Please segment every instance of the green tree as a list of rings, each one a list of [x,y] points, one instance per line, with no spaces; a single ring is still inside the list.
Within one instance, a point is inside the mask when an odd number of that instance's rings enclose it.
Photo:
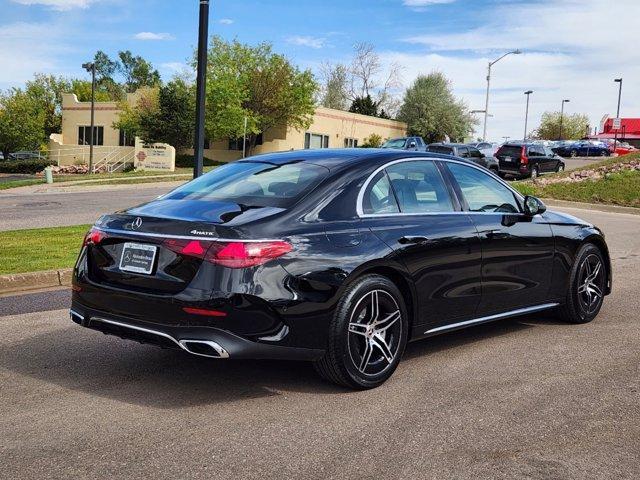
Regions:
[[[304,130],[310,126],[315,108],[314,97],[318,87],[310,71],[301,71],[290,63],[284,56],[274,53],[270,44],[264,43],[254,46],[243,44],[237,41],[227,42],[219,37],[213,37],[208,59],[207,89],[206,130],[210,139],[240,138],[243,134],[244,119],[246,116],[249,150],[255,145],[257,135],[277,127],[287,126]]]
[[[91,81],[80,79],[71,79],[71,93],[75,93],[79,101],[83,102],[87,102],[91,101]],[[119,100],[112,98],[111,92],[98,88],[96,88],[95,96],[96,102],[105,102]]]
[[[131,105],[125,101],[120,103],[120,112],[118,121],[114,124],[114,128],[122,129],[130,136],[139,135],[145,142],[152,143],[160,142],[169,144],[178,149],[193,147],[194,125],[195,97],[194,86],[181,79],[175,79],[166,85],[159,87],[141,87],[135,105]]]
[[[406,91],[399,112],[398,119],[407,123],[409,134],[422,136],[429,143],[443,141],[447,136],[452,140],[462,140],[472,133],[475,122],[464,103],[453,96],[449,80],[441,72],[434,72],[426,76],[419,76]]]
[[[562,136],[560,130],[560,123],[561,112],[546,112],[542,114],[540,126],[532,133],[532,137],[538,139],[555,140],[562,139],[579,139],[585,136],[589,122],[588,115],[575,113],[570,115],[564,114],[562,120]]]
[[[44,109],[45,118],[44,129],[44,137],[47,138],[53,133],[61,133],[62,111],[62,95],[71,91],[71,82],[63,77],[57,77],[53,75],[35,74],[34,79],[26,82],[25,93]]]
[[[140,56],[135,56],[128,50],[119,52],[119,61],[117,64],[117,69],[124,78],[124,89],[129,93],[134,92],[140,88],[146,86],[151,87],[159,85],[161,80],[158,70],[154,69],[151,63],[150,63]]]
[[[0,94],[0,148],[6,159],[9,153],[19,150],[35,150],[40,148],[46,140],[45,133],[46,111],[37,99],[20,89],[15,88]]]
[[[350,75],[348,68],[344,65],[340,64],[335,65],[323,64],[321,74],[323,79],[322,92],[320,102],[322,106],[329,108],[341,110],[346,110],[348,106],[348,102]]]
[[[363,148],[378,148],[382,145],[383,141],[382,137],[377,134],[373,133],[368,137],[366,138],[361,146]]]
[[[349,109],[349,112],[356,113],[364,115],[373,116],[378,116],[378,103],[373,101],[370,95],[366,95],[365,97],[356,97],[353,101]]]

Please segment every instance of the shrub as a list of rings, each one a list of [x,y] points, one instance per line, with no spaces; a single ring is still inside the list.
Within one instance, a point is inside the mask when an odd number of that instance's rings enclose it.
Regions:
[[[194,168],[194,156],[185,154],[176,155],[175,167],[180,168]],[[205,157],[203,160],[203,166],[216,166],[221,165],[225,162],[219,162]]]
[[[363,144],[360,146],[363,148],[378,148],[382,145],[383,141],[382,137],[378,134],[372,133],[369,137],[365,139]]]
[[[27,160],[9,160],[0,162],[0,173],[29,174],[34,174],[41,171],[49,165],[53,165],[57,162],[45,159],[29,159]]]

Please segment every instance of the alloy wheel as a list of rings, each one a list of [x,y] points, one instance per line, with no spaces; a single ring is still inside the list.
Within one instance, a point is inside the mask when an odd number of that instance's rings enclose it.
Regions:
[[[590,254],[584,258],[579,271],[578,295],[581,308],[589,316],[598,310],[603,298],[604,282],[605,274],[602,261],[596,254]]]
[[[368,376],[379,375],[392,366],[399,351],[402,333],[401,311],[396,301],[392,295],[384,290],[377,289],[369,292],[358,301],[352,312],[348,327],[348,347],[352,362],[361,374]]]

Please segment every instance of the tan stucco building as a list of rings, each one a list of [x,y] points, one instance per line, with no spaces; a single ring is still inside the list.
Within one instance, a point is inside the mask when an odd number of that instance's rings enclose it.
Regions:
[[[406,124],[402,122],[377,118],[323,107],[317,107],[311,125],[305,132],[285,126],[269,130],[261,135],[256,146],[251,153],[255,154],[311,148],[339,148],[360,146],[371,134],[380,135],[383,139],[404,136],[406,131]],[[50,158],[58,160],[61,165],[87,162],[90,127],[90,102],[79,102],[75,94],[64,94],[62,105],[62,134],[53,134],[50,143]],[[113,128],[113,124],[118,120],[118,105],[114,102],[97,102],[95,108],[94,136],[95,140],[95,159],[105,161],[122,153],[128,156],[133,156],[134,139],[126,138],[123,132]],[[206,143],[205,156],[218,161],[233,161],[242,157],[242,141],[220,140]],[[132,94],[127,97],[131,103],[135,103],[136,95]]]

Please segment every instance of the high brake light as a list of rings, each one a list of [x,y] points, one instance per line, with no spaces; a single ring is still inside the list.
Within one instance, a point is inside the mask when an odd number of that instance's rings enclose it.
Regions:
[[[284,241],[254,242],[229,242],[167,239],[163,242],[163,246],[177,253],[197,258],[230,268],[245,268],[260,265],[286,254],[292,250],[292,245]]]

